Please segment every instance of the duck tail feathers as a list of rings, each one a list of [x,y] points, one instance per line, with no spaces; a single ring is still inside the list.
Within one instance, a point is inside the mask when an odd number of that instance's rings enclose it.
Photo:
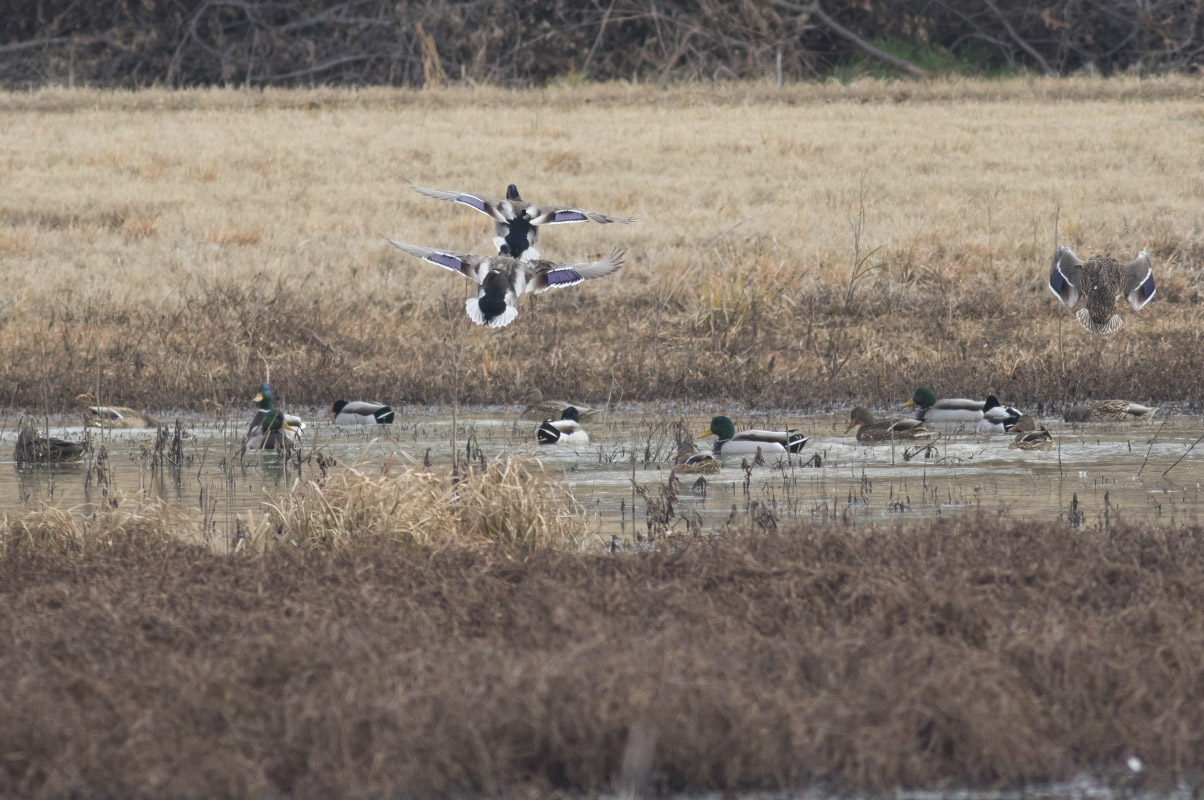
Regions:
[[[788,437],[787,445],[786,446],[789,453],[796,453],[801,452],[808,442],[809,438],[801,434],[797,434],[791,433]]]
[[[554,444],[559,440],[561,433],[558,429],[553,426],[550,421],[545,420],[536,431],[537,439],[540,444]]]
[[[1121,316],[1114,314],[1106,323],[1098,324],[1092,320],[1088,311],[1086,308],[1082,308],[1077,311],[1075,315],[1083,328],[1090,332],[1103,335],[1110,335],[1114,333],[1121,327],[1122,321]]]
[[[487,319],[481,311],[478,299],[474,297],[467,300],[465,304],[466,313],[474,323],[495,328],[504,327],[514,320],[518,314],[517,308],[508,304],[505,311],[498,315]]]

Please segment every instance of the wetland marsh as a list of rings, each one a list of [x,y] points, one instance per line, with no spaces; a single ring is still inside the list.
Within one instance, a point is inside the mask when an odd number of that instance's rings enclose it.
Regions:
[[[595,541],[626,545],[672,533],[718,533],[731,526],[785,524],[799,521],[864,522],[985,513],[1011,519],[1064,520],[1073,525],[1104,526],[1121,518],[1169,524],[1199,524],[1204,448],[1190,449],[1204,428],[1199,417],[1166,409],[1150,422],[1073,425],[1042,417],[1059,446],[1049,452],[1009,450],[1010,434],[984,435],[948,425],[930,449],[907,442],[866,447],[844,432],[846,414],[736,414],[742,425],[794,427],[812,437],[803,452],[754,466],[751,458],[727,458],[720,474],[670,476],[679,440],[706,428],[706,412],[674,413],[635,406],[615,410],[586,426],[593,440],[585,446],[540,446],[535,443],[536,422],[506,408],[466,410],[457,416],[454,453],[461,469],[514,459],[529,460],[570,495]],[[219,547],[232,534],[240,517],[249,530],[271,505],[297,487],[348,469],[370,475],[417,467],[444,474],[453,470],[452,417],[446,408],[403,411],[394,425],[341,427],[309,418],[300,446],[291,454],[241,451],[243,424],[182,417],[178,456],[170,457],[170,425],[157,452],[153,430],[89,430],[93,451],[81,464],[52,467],[13,464],[0,475],[0,504],[9,507],[48,504],[85,513],[101,496],[164,502],[201,519]],[[79,439],[83,430],[60,419],[48,429],[52,435]],[[0,447],[9,450],[15,425],[0,432]],[[708,449],[710,440],[697,439],[697,448]]]

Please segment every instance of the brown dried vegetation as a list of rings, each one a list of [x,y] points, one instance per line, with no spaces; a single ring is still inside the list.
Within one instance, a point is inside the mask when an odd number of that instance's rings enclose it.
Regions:
[[[629,736],[652,746],[650,781],[663,790],[797,787],[820,782],[832,789],[886,790],[897,786],[996,785],[1064,778],[1081,769],[1112,775],[1130,754],[1143,758],[1156,781],[1204,770],[1204,713],[1196,695],[1204,677],[1204,566],[1199,531],[1120,526],[1096,532],[984,518],[871,528],[804,526],[765,535],[738,532],[714,539],[675,538],[653,550],[617,555],[539,548],[430,546],[371,540],[332,550],[285,544],[221,555],[204,548],[119,530],[100,516],[74,548],[36,541],[0,557],[0,794],[11,797],[100,796],[430,796],[449,793],[608,789],[617,776]]]
[[[598,406],[607,400],[711,399],[774,407],[897,402],[925,383],[943,394],[1004,397],[1016,403],[1122,397],[1146,402],[1199,401],[1201,264],[1204,254],[1200,172],[1198,82],[1180,79],[1119,80],[930,81],[663,89],[613,84],[510,93],[502,90],[93,93],[62,91],[0,96],[0,113],[11,131],[0,243],[0,379],[6,403],[65,411],[80,391],[136,408],[198,408],[204,400],[240,407],[269,364],[276,393],[288,404],[324,406],[340,394],[391,402],[514,402],[530,384]],[[524,300],[519,322],[502,331],[478,329],[458,315],[459,374],[449,371],[448,308],[460,308],[468,283],[390,250],[376,234],[468,251],[489,251],[491,228],[482,215],[410,193],[402,176],[438,187],[499,193],[513,180],[534,199],[641,217],[635,224],[560,226],[540,240],[545,256],[575,261],[627,245],[629,264],[613,279]],[[1058,240],[1086,253],[1151,251],[1159,283],[1156,300],[1109,339],[1086,336],[1044,287],[1058,220]],[[484,114],[497,125],[489,136],[466,136]]]

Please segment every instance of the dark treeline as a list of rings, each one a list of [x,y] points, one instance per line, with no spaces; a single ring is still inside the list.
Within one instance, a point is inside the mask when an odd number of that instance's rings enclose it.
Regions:
[[[1052,75],[1078,70],[1161,72],[1198,68],[1204,61],[1204,0],[863,0],[802,3],[791,0],[499,0],[407,2],[388,0],[204,0],[121,0],[102,4],[77,0],[0,0],[0,85],[15,89],[64,84],[107,87],[245,85],[422,85],[460,79],[503,85],[537,85],[565,75],[591,80],[630,79],[645,81],[780,77],[784,79],[816,78],[850,67],[918,75],[944,69],[989,73],[1020,68]]]

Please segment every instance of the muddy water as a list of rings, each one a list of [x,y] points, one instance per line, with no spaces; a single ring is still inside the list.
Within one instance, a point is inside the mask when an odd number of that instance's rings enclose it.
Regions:
[[[728,523],[772,526],[795,519],[859,521],[934,517],[980,511],[1018,518],[1065,521],[1076,526],[1108,525],[1119,519],[1156,520],[1171,524],[1199,522],[1204,469],[1204,445],[1187,452],[1204,430],[1204,419],[1181,414],[1160,415],[1153,423],[1096,425],[1074,428],[1053,419],[1043,420],[1060,445],[1052,452],[1009,450],[1007,435],[984,436],[948,428],[931,452],[914,454],[901,446],[862,447],[843,432],[847,415],[789,416],[790,424],[812,436],[804,452],[787,460],[743,468],[740,458],[727,461],[718,475],[682,477],[671,486],[669,466],[676,449],[673,424],[684,419],[688,431],[704,430],[710,413],[685,413],[629,407],[586,425],[593,439],[588,446],[543,448],[534,444],[535,422],[503,409],[478,409],[458,416],[454,451],[459,458],[537,457],[549,472],[567,482],[594,527],[603,537],[630,540],[669,531],[718,531]],[[107,491],[157,498],[201,516],[218,531],[232,529],[235,517],[256,511],[300,482],[318,478],[317,453],[363,470],[428,461],[435,470],[452,467],[453,422],[444,408],[408,412],[393,426],[338,428],[309,415],[300,459],[286,460],[274,453],[240,453],[244,421],[218,422],[181,415],[185,435],[178,466],[155,456],[152,430],[92,431],[93,453],[80,465],[45,468],[18,467],[11,459],[17,421],[0,419],[0,508],[46,504],[85,511]],[[50,418],[50,435],[80,439],[85,432],[74,420]],[[735,415],[738,427],[781,425],[780,417]]]

